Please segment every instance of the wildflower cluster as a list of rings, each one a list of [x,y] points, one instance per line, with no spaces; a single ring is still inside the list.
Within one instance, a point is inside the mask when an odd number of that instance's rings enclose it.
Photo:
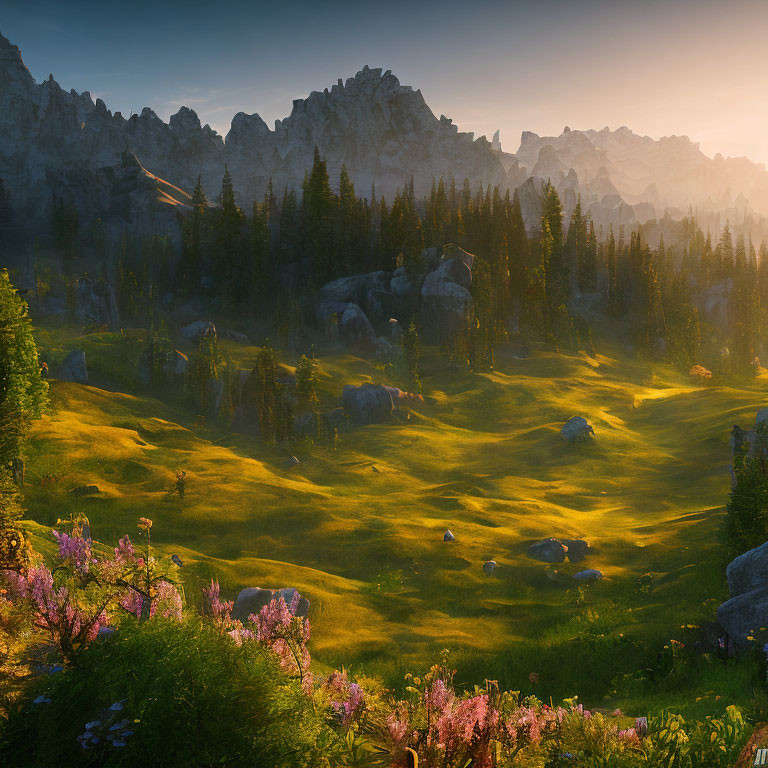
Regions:
[[[78,653],[109,627],[114,627],[119,621],[119,608],[144,619],[159,614],[166,617],[181,618],[181,596],[159,568],[148,541],[144,556],[138,556],[128,536],[124,536],[114,550],[114,557],[95,554],[87,520],[83,518],[57,522],[69,526],[69,531],[52,531],[58,545],[55,563],[50,568],[38,554],[24,574],[6,570],[1,574],[7,589],[6,598],[16,611],[31,613],[35,627],[44,633],[64,661],[72,662]],[[143,519],[139,527],[148,532],[152,522]]]
[[[85,724],[83,732],[78,736],[78,741],[83,750],[96,752],[103,757],[105,752],[114,748],[118,749],[126,746],[128,738],[133,735],[133,723],[139,721],[132,721],[125,717],[118,719],[123,709],[126,699],[114,703],[103,712],[99,719],[91,721]]]
[[[310,629],[309,620],[296,614],[301,596],[295,591],[289,606],[282,596],[261,608],[258,614],[249,614],[247,626],[231,616],[233,601],[221,601],[219,583],[213,580],[204,592],[210,612],[216,625],[239,645],[245,642],[258,642],[273,651],[277,656],[283,669],[300,680],[303,688],[307,691],[312,690],[312,677],[309,669],[311,660],[307,645],[310,638]]]

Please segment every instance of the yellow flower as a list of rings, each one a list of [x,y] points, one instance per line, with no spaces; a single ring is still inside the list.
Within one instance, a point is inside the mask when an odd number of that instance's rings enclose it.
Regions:
[[[147,518],[141,517],[139,520],[138,526],[140,529],[147,530],[151,529],[153,524],[152,520]]]

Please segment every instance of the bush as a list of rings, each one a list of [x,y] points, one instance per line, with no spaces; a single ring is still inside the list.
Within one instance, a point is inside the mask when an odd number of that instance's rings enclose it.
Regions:
[[[76,665],[50,675],[32,694],[38,697],[12,712],[0,737],[0,764],[9,768],[34,768],[38,766],[185,766],[233,765],[271,768],[316,765],[320,759],[316,744],[325,737],[323,724],[297,683],[282,672],[275,655],[254,642],[237,645],[208,622],[195,618],[179,622],[160,619],[142,623],[131,621],[111,636],[98,640],[82,652]],[[98,741],[88,736],[88,732],[98,734]]]

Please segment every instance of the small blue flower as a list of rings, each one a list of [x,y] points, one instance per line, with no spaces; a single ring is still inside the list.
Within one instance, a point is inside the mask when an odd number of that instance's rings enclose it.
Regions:
[[[50,703],[51,699],[45,696],[46,695],[41,695],[34,699],[33,702],[35,704]]]
[[[100,721],[96,720],[97,721],[93,721],[86,723],[85,728],[89,731],[94,728],[99,727],[102,725]]]
[[[116,702],[112,704],[109,708],[110,711],[120,711],[122,710],[127,699],[123,699]]]
[[[116,747],[122,747],[126,746],[126,742],[123,740],[114,739],[116,740],[113,740],[112,745]]]
[[[63,671],[64,668],[60,665],[55,665],[50,669],[49,674],[53,674],[58,672]]]

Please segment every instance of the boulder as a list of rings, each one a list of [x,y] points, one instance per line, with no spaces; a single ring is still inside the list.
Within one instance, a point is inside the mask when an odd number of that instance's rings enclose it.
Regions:
[[[391,272],[378,271],[369,273],[339,278],[323,286],[318,293],[321,304],[343,303],[348,304],[356,304],[375,323],[384,321],[389,313],[393,310],[395,302],[391,286]]]
[[[388,389],[381,385],[367,383],[359,386],[351,385],[344,385],[342,400],[344,410],[352,422],[359,424],[384,423],[392,418],[395,408],[392,397]]]
[[[231,614],[233,618],[246,624],[250,614],[258,614],[262,607],[268,605],[273,600],[278,600],[281,596],[289,607],[297,590],[293,588],[285,588],[277,590],[271,590],[254,587],[241,590],[237,597]],[[307,617],[310,604],[308,600],[300,595],[295,616]]]
[[[527,551],[527,555],[532,558],[549,563],[557,563],[564,562],[568,549],[560,540],[553,538],[548,538],[530,545]]]
[[[757,412],[756,421],[756,426],[764,422],[768,421],[768,408],[762,408]]]
[[[88,384],[88,376],[85,352],[80,349],[76,349],[69,352],[62,363],[59,370],[59,378],[61,381],[72,382],[83,384]]]
[[[76,315],[79,322],[94,325],[106,325],[112,331],[119,329],[119,318],[115,293],[112,287],[101,281],[96,285],[87,277],[83,277],[77,280],[75,293],[76,309]]]
[[[390,331],[393,343],[400,345],[402,340],[404,332],[399,322],[396,318],[390,318],[389,321]]]
[[[443,541],[446,542],[454,542],[456,539],[454,535],[450,530],[446,530],[443,537]]]
[[[300,464],[300,460],[295,456],[291,456],[286,460],[285,465],[287,468],[291,468]]]
[[[590,550],[589,544],[583,540],[560,539],[560,540],[567,550],[567,556],[569,561],[575,563],[581,562]]]
[[[293,415],[293,433],[296,438],[316,438],[318,430],[317,427],[317,417],[315,413],[311,412],[304,412]]]
[[[339,318],[339,338],[351,348],[363,351],[371,351],[375,349],[377,338],[374,330],[368,318],[357,304],[348,304]]]
[[[472,297],[469,288],[471,284],[471,272],[465,261],[458,259],[443,260],[436,269],[425,277],[421,290],[422,298],[421,316],[424,335],[427,343],[440,343],[451,340],[463,327],[466,314],[472,303]]]
[[[180,332],[184,338],[192,342],[196,343],[198,339],[204,332],[211,331],[216,334],[216,327],[212,322],[203,320],[198,320],[182,328]]]
[[[406,274],[404,267],[399,267],[393,273],[390,283],[390,289],[395,299],[402,303],[408,301],[414,293],[414,288]]]
[[[760,546],[748,551],[731,561],[726,570],[726,575],[730,596],[735,597],[751,591],[760,587],[768,587],[768,541]],[[768,616],[766,616],[762,626],[768,625]]]
[[[587,569],[573,575],[573,578],[582,581],[594,581],[602,579],[603,575],[601,571],[594,569]]]
[[[561,437],[567,442],[571,444],[581,442],[588,439],[590,435],[594,435],[594,429],[582,416],[574,416],[567,421],[561,430]]]
[[[342,406],[323,413],[320,418],[321,418],[329,435],[332,435],[334,431],[341,432],[347,428],[349,424],[349,418],[346,411]]]
[[[742,649],[749,647],[750,643],[747,639],[767,624],[768,610],[768,584],[738,595],[720,605],[717,611],[717,618],[721,626],[733,640],[737,648]]]
[[[494,572],[497,566],[496,561],[490,560],[483,563],[483,571],[486,576],[491,576]]]
[[[230,340],[242,344],[249,344],[250,342],[249,337],[242,333],[237,332],[227,328],[220,328],[218,332],[220,338]]]
[[[390,362],[396,357],[397,349],[386,337],[378,337],[376,341],[375,351],[377,360],[384,362]]]

